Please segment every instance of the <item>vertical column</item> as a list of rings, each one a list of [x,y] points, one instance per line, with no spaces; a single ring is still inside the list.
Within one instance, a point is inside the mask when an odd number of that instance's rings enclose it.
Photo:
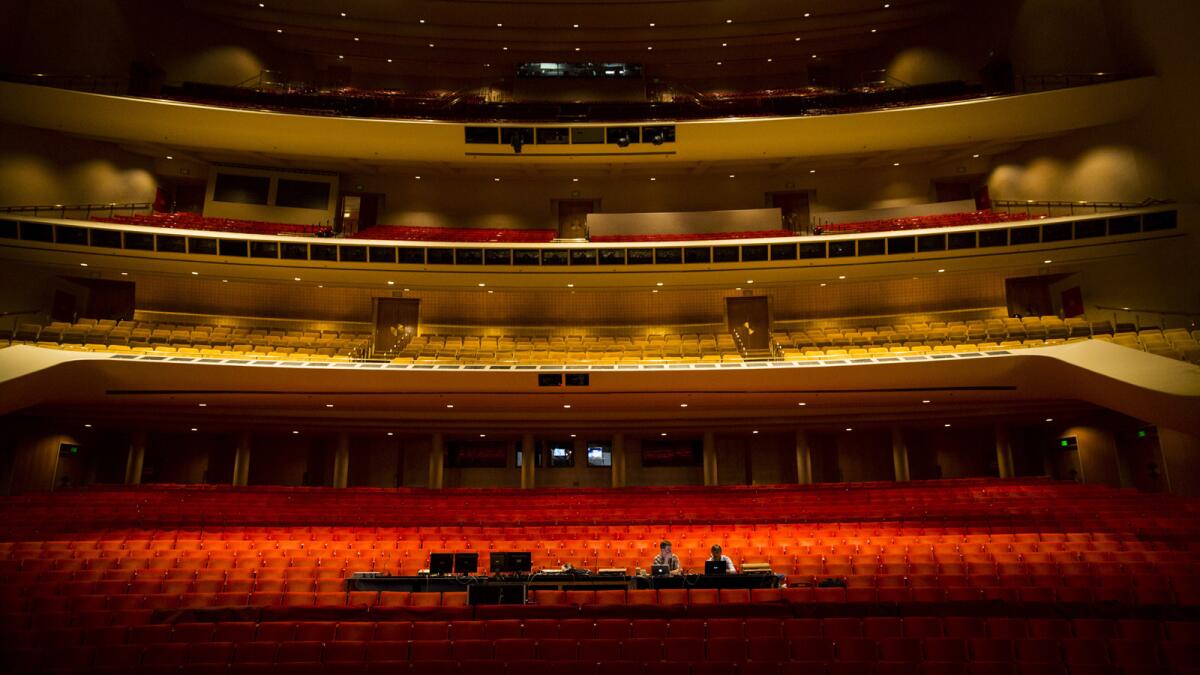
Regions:
[[[910,481],[909,462],[908,453],[902,430],[898,427],[891,427],[892,449],[895,481]]]
[[[338,434],[334,452],[333,471],[333,487],[344,488],[348,486],[348,479],[350,440],[348,432],[343,431]]]
[[[812,466],[811,449],[808,436],[806,431],[802,429],[797,429],[795,433],[795,458],[797,470],[797,482],[800,484],[812,484],[813,480],[812,471]]]
[[[624,437],[620,432],[613,435],[611,443],[611,487],[624,487],[626,483],[626,459]]]
[[[535,487],[536,481],[535,471],[536,467],[536,452],[535,441],[533,435],[527,433],[522,436],[521,443],[522,452],[521,485],[522,489],[530,489]]]
[[[715,436],[713,432],[709,431],[704,433],[703,438],[703,469],[704,485],[718,485],[717,462],[715,443]]]
[[[1000,478],[1011,478],[1014,474],[1012,451],[1008,427],[1001,423],[997,423],[995,427],[995,438],[998,472]]]
[[[138,430],[131,434],[125,479],[125,484],[130,485],[136,485],[140,484],[143,469],[146,441],[146,431]]]
[[[232,484],[235,486],[244,486],[248,485],[248,481],[251,447],[251,437],[249,432],[241,432],[237,438],[237,444],[235,450]]]
[[[434,432],[431,437],[430,443],[429,464],[429,471],[428,488],[439,489],[443,487],[444,453],[444,438],[442,432]]]

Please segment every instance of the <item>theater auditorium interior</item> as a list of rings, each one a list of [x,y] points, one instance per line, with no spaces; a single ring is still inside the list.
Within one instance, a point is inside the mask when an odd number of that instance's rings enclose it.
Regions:
[[[6,0],[0,3],[0,671],[12,673],[129,673],[161,675],[1159,675],[1200,673],[1200,142],[1199,4],[1188,0],[174,0]]]

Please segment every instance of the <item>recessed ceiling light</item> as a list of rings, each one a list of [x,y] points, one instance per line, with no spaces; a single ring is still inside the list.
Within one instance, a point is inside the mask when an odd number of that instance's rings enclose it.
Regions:
[[[874,28],[870,30],[871,33],[875,33],[878,31]]]
[[[481,282],[477,284],[479,288],[480,287],[485,287],[486,285],[486,283]]]
[[[732,23],[732,19],[726,19],[725,23],[727,24],[731,24]]]
[[[844,430],[848,432],[853,431],[853,429],[852,427],[848,427]]]
[[[946,428],[952,427],[950,423],[945,423],[944,426]]]
[[[647,46],[647,50],[653,50],[653,46]]]
[[[978,153],[976,153],[971,156],[974,158],[979,158],[980,156],[980,154]]]
[[[815,174],[816,172],[816,170],[814,169],[810,169],[809,172],[809,174]]]
[[[726,47],[728,46],[727,43],[724,42],[720,44],[722,47]]]
[[[189,431],[193,432],[197,432],[198,430],[199,429],[194,427],[189,429],[191,430]]]
[[[577,178],[572,178],[572,182],[578,182],[579,180],[579,178],[575,177]]]
[[[346,12],[340,12],[340,16],[342,17],[346,17],[347,16]]]
[[[657,25],[653,22],[650,22],[649,25],[649,27],[653,28],[654,27]]]
[[[820,283],[820,287],[825,287],[828,285],[825,283]]]
[[[563,408],[565,409],[569,409],[571,408],[571,404],[563,404]]]
[[[258,3],[258,7],[263,8],[265,8],[265,4],[263,3]]]
[[[89,266],[88,263],[82,263],[82,262],[78,264],[82,267],[87,267]]]
[[[419,175],[417,175],[413,177],[415,178],[413,179],[417,180],[421,180],[422,177]]]
[[[344,59],[344,55],[338,55],[338,59],[340,60]]]
[[[681,403],[679,407],[684,408],[688,407],[689,404],[685,403]]]
[[[945,269],[944,268],[940,268],[936,271],[939,273],[944,273],[945,271]]]
[[[660,435],[660,436],[665,437],[668,435],[666,432],[662,432]]]
[[[422,24],[426,23],[425,22],[425,20],[423,19],[419,19],[419,23]]]
[[[499,177],[495,177],[494,180],[494,182],[500,182],[501,179]]]
[[[360,41],[360,39],[359,37],[355,37],[354,36],[353,41]]]
[[[493,294],[494,292],[494,291],[490,289],[486,291],[489,294]]]
[[[496,27],[502,27],[503,25],[503,23],[498,23],[497,22]]]
[[[128,276],[129,273],[127,272],[121,272],[120,275],[123,276]]]
[[[794,41],[801,41],[802,38],[800,37],[796,37],[795,36]]]
[[[657,293],[659,292],[658,289],[652,289],[651,293]]]
[[[748,284],[753,284],[755,280],[751,279],[747,279],[746,282]]]
[[[805,406],[808,404],[805,402],[798,402],[797,406]]]
[[[896,167],[900,166],[900,163],[898,162],[893,162],[893,166]]]
[[[171,155],[167,155],[166,157],[165,155],[165,159],[169,160],[173,160],[173,156]]]
[[[572,283],[568,283],[567,286],[569,288],[574,288],[574,284]]]
[[[509,48],[507,46],[503,46],[505,47],[502,47],[502,51],[508,51]]]
[[[1052,422],[1055,420],[1052,418],[1045,418],[1045,422]]]
[[[575,47],[574,50],[575,51],[577,52],[581,50],[580,49],[579,47]]]
[[[931,403],[931,400],[927,399],[925,399],[921,401],[923,404],[927,404]]]
[[[196,271],[192,271],[190,274],[194,276],[198,276],[199,273]]]
[[[445,408],[452,409],[455,407],[454,404],[446,404]]]
[[[751,433],[756,435],[759,434],[759,430],[753,430]]]
[[[296,435],[300,433],[298,430],[293,430],[292,433],[294,435]]]
[[[301,281],[301,278],[299,277],[294,277],[293,280],[297,282]]]
[[[392,58],[388,58],[387,61],[387,63],[392,63],[393,61],[393,59]]]
[[[386,435],[389,436],[394,436],[394,432],[387,432]]]
[[[570,434],[571,439],[572,438],[576,438],[577,435],[575,434]]]
[[[816,59],[818,58],[817,54],[812,54],[811,57],[812,59]]]
[[[733,178],[735,178],[735,174],[729,174],[729,176],[728,177],[732,179]]]
[[[721,61],[717,61],[716,64],[716,65],[720,66],[723,65],[723,62]]]
[[[1045,264],[1051,264],[1053,261],[1051,259],[1047,259],[1042,261]]]
[[[481,438],[486,438],[486,434],[481,433],[479,436]]]
[[[85,423],[83,426],[86,428],[91,428],[92,426],[93,425],[89,423]]]
[[[773,62],[773,58],[769,58],[768,57],[767,62]]]
[[[810,13],[809,12],[805,12],[803,16],[806,18],[810,17]]]
[[[890,4],[885,4],[884,3],[883,8],[886,8],[884,9],[890,8]]]
[[[222,279],[222,283],[228,283],[228,279]]]
[[[387,280],[387,285],[392,286],[396,283],[395,282],[390,280],[388,282]]]
[[[198,407],[207,407],[207,403],[200,403],[199,402]]]
[[[660,287],[664,285],[664,283],[662,282],[656,282],[656,286],[658,286]]]
[[[434,43],[428,43],[428,47],[432,48],[436,46],[435,45]]]
[[[846,279],[846,275],[839,275],[837,279],[842,280]]]
[[[328,403],[330,404],[325,404],[325,407],[328,408],[333,408],[334,406],[334,404]]]
[[[656,181],[656,177],[650,177],[649,181]]]
[[[577,23],[572,25],[573,28],[578,28],[581,26]]]

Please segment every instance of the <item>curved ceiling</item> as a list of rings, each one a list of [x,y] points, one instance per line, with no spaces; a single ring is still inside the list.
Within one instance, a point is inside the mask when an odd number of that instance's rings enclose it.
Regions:
[[[399,73],[415,68],[449,70],[464,76],[492,77],[512,74],[517,64],[528,62],[628,62],[644,64],[651,72],[668,73],[677,67],[753,65],[756,70],[789,70],[797,63],[878,47],[892,33],[937,25],[951,15],[966,16],[981,9],[953,0],[647,0],[608,2],[601,0],[528,0],[520,3],[495,0],[417,0],[395,3],[367,0],[188,0],[186,8],[218,22],[255,32],[275,48],[309,55],[319,62],[347,65],[360,69]]]

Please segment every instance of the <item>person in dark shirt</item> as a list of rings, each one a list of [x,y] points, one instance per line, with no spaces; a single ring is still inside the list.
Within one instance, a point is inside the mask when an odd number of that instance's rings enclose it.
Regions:
[[[681,573],[682,570],[679,558],[672,551],[672,546],[670,540],[663,540],[660,544],[660,553],[652,560],[652,565],[663,565],[667,567],[670,574],[674,575]]]

